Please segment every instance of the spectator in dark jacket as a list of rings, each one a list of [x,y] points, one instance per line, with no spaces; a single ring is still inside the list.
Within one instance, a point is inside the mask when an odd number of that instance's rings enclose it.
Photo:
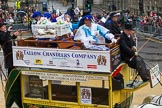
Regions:
[[[0,44],[2,48],[4,56],[5,68],[9,69],[8,70],[8,75],[14,67],[13,66],[13,62],[12,49],[12,45],[16,45],[15,44],[13,40],[13,39],[17,39],[15,38],[19,35],[19,31],[14,32],[12,37],[10,34],[11,27],[8,28],[8,31],[6,31],[6,25],[4,23],[0,23]]]
[[[14,43],[13,39],[17,39],[15,38],[19,35],[20,31],[17,31],[13,33],[13,36],[10,35],[10,32],[12,27],[9,27],[7,31],[6,29],[6,25],[4,23],[0,23],[0,44],[2,48],[4,57],[5,67],[6,68],[8,69],[8,76],[9,76],[10,76],[11,73],[15,71],[12,71],[13,67],[14,69],[13,62],[13,57],[12,50],[12,46],[16,44]],[[15,81],[13,82],[19,82],[19,83],[11,83],[13,84],[10,88],[12,89],[14,87],[20,87],[17,91],[16,89],[11,90],[11,92],[9,93],[8,91],[8,94],[13,93],[11,94],[14,95],[13,97],[9,96],[7,96],[6,100],[7,100],[8,97],[9,99],[9,101],[6,101],[6,105],[6,108],[11,108],[12,101],[13,102],[14,102],[19,106],[17,107],[22,108],[21,93],[20,80],[20,76],[19,76],[13,80]],[[12,78],[10,77],[8,77],[8,83],[9,82],[11,82],[11,79],[15,78],[11,75],[12,77]]]
[[[126,63],[132,68],[136,69],[142,80],[145,82],[149,80],[147,70],[146,65],[142,58],[139,56],[138,55],[136,46],[135,48],[135,43],[132,37],[132,29],[133,27],[132,26],[134,25],[130,24],[125,24],[125,28],[121,36],[120,40],[119,44],[120,42],[120,49],[121,55],[121,59]]]
[[[109,32],[115,35],[116,34],[121,34],[121,30],[118,24],[118,18],[119,14],[117,13],[111,13],[108,19],[105,23],[105,27],[111,31]]]
[[[105,22],[104,26],[111,31],[109,32],[112,33],[114,35],[121,34],[121,30],[119,25],[118,18],[119,14],[117,13],[111,13],[107,21]],[[105,39],[106,43],[110,43],[109,40],[106,39],[106,41]]]

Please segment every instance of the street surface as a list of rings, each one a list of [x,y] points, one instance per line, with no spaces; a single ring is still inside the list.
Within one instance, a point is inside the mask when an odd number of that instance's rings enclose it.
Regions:
[[[142,49],[139,51],[139,55],[143,58],[146,63],[150,68],[154,66],[153,65],[159,64],[161,73],[162,71],[162,49],[161,51],[162,43],[160,41],[152,39],[149,41],[145,38],[150,38],[148,37],[139,36],[138,39],[138,49]],[[147,86],[134,92],[133,101],[131,108],[136,108],[137,105],[142,104],[143,99],[148,96],[151,95],[160,95],[161,93],[162,86],[159,84],[153,88],[151,88],[149,84]],[[162,76],[161,78],[161,83],[162,81]]]
[[[140,36],[138,38],[138,45],[137,43],[138,48],[140,51],[139,50],[139,55],[143,58],[146,63],[148,67],[149,68],[153,67],[153,65],[159,64],[160,68],[160,71],[162,71],[162,48],[161,50],[162,44],[162,40],[156,40],[153,38],[151,38],[148,42],[148,38],[150,37],[146,37]]]
[[[132,105],[131,108],[136,108],[138,104],[139,105],[142,104],[143,101],[145,97],[152,95],[158,95],[162,94],[161,90],[162,88],[162,86],[159,84],[153,88],[150,88],[150,87],[149,83],[147,86],[134,92]],[[162,83],[162,79],[161,77],[161,81]]]

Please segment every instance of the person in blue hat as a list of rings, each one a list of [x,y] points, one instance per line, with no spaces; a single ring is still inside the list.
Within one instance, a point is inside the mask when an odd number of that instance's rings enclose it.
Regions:
[[[38,20],[39,22],[42,16],[41,12],[37,11],[35,11],[32,16],[33,20],[32,19],[31,29],[33,33],[33,25],[37,24]]]
[[[51,19],[51,14],[47,12],[45,12],[43,16],[47,18],[47,19]]]
[[[35,21],[34,23],[38,22],[41,18],[42,16],[41,12],[37,11],[35,11],[32,16],[33,19],[34,17]]]
[[[103,44],[106,42],[104,41],[105,39],[106,38],[112,41],[112,43],[116,43],[117,41],[114,37],[114,35],[110,33],[109,34],[109,30],[102,26],[98,24],[92,22],[93,17],[91,15],[87,15],[83,17],[84,23],[84,25],[80,26],[76,33],[75,38],[74,36],[74,40],[79,40],[84,43],[85,48],[89,49],[102,50],[108,50],[108,48],[102,45],[103,46],[99,45],[95,45],[95,43],[102,44]]]
[[[84,16],[89,15],[90,15],[90,12],[88,11],[83,11],[83,14],[81,19],[80,19],[78,27],[79,27],[83,25],[84,25],[84,18],[83,20]]]
[[[47,12],[46,11],[43,15],[43,17],[48,19],[50,23],[51,21],[52,23],[52,18],[51,13]]]

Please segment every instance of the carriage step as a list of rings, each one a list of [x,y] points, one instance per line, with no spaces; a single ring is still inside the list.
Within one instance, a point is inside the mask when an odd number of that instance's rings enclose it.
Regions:
[[[135,91],[141,88],[146,86],[149,82],[137,81],[135,82],[131,81],[129,82],[125,85],[125,86],[123,90],[125,91],[129,91],[127,92],[131,91],[130,92]]]

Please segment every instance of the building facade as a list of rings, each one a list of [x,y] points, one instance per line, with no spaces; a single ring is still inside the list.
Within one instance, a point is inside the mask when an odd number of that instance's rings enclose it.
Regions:
[[[121,10],[129,8],[128,7],[128,3],[129,5],[128,1],[130,0],[102,0],[102,5],[101,5],[103,9],[105,9],[106,11],[110,11]]]
[[[113,7],[115,7],[116,11],[117,10],[129,9],[130,11],[130,13],[138,15],[140,15],[140,13],[139,4],[140,0],[102,0],[102,5],[100,5],[101,7],[102,8],[106,10],[107,11],[113,11]],[[149,15],[151,11],[154,11],[156,14],[161,15],[162,15],[162,0],[143,0],[143,3],[144,15]]]
[[[145,13],[149,15],[150,12],[152,11],[156,13],[158,15],[162,15],[162,0],[145,0],[144,3],[144,7]]]
[[[143,0],[144,15],[149,15],[151,11],[152,11],[158,15],[160,15],[161,17],[162,13],[162,0]],[[129,3],[128,8],[131,12],[132,13],[138,15],[140,14],[139,5],[139,0],[129,0]]]
[[[140,14],[139,5],[139,1],[137,0],[129,0],[128,4],[128,8],[130,11],[130,13],[138,15]]]

